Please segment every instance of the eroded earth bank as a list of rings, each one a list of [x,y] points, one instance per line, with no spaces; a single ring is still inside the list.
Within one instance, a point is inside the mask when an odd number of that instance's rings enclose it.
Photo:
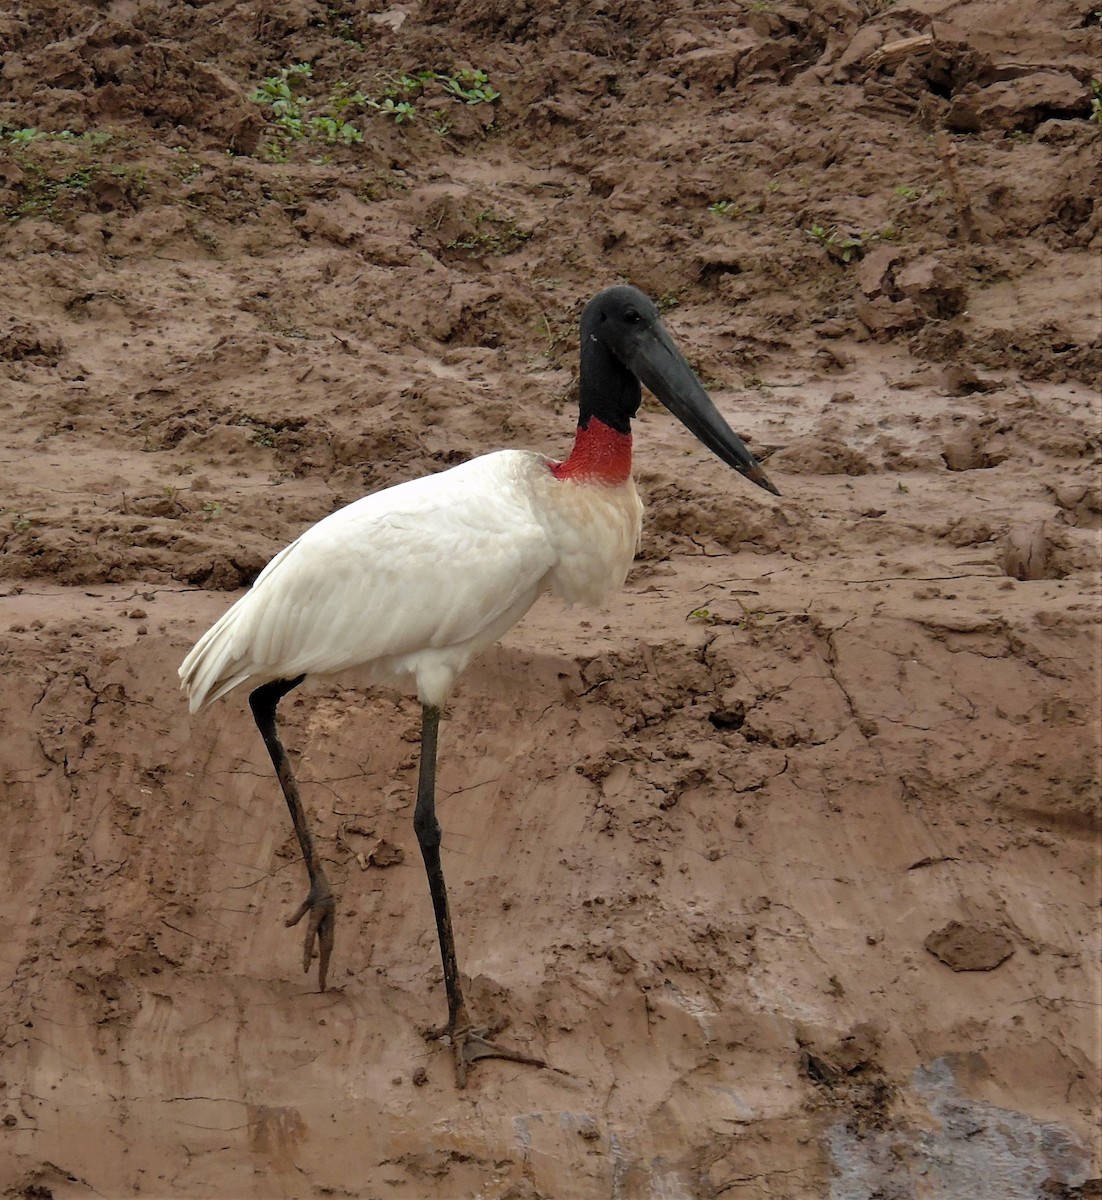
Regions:
[[[1099,613],[1099,18],[1096,0],[866,0],[417,2],[49,0],[0,13],[0,511],[1,794],[0,1185],[8,1197],[283,1197],[1027,1200],[1097,1196]],[[294,694],[284,726],[341,903],[331,992],[317,994],[283,919],[302,899],[299,851],[242,695],[189,719],[174,677],[182,654],[279,547],[341,502],[503,445],[565,454],[573,434],[577,312],[595,288],[621,279],[648,290],[723,411],[767,464],[783,498],[746,486],[652,404],[636,423],[637,477],[649,510],[640,560],[607,613],[570,612],[547,600],[463,677],[442,735],[440,808],[461,960],[482,1015],[510,1014],[509,1038],[560,1072],[486,1062],[459,1093],[446,1053],[420,1036],[444,1015],[435,933],[411,821],[419,710],[411,698],[338,686]]]

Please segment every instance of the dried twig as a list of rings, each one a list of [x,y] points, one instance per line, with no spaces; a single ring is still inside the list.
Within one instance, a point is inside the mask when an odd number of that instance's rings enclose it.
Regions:
[[[968,193],[961,178],[958,161],[957,151],[947,132],[940,130],[936,137],[936,146],[958,213],[962,230],[967,240],[971,242],[983,243],[988,241],[987,235],[977,223]]]
[[[934,36],[926,34],[905,38],[882,45],[870,53],[866,61],[874,70],[884,66],[894,66],[908,58],[929,52],[934,46]]]

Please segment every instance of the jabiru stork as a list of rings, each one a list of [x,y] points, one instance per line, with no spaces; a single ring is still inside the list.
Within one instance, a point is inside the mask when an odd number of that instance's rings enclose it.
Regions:
[[[425,865],[437,928],[448,1006],[448,1023],[434,1034],[451,1041],[460,1088],[470,1065],[487,1056],[546,1066],[491,1039],[493,1032],[473,1026],[463,996],[440,853],[441,831],[435,812],[437,737],[442,711],[457,677],[471,660],[520,620],[541,593],[548,590],[565,601],[597,606],[624,583],[638,547],[643,509],[632,479],[631,421],[641,404],[641,382],[718,458],[767,491],[780,494],[714,405],[664,326],[654,302],[632,286],[615,286],[595,294],[580,319],[580,410],[572,453],[561,463],[531,450],[498,450],[449,469],[365,496],[311,526],[267,565],[248,592],[199,640],[178,670],[192,712],[246,683],[251,709],[287,802],[309,878],[309,891],[286,925],[307,919],[302,958],[307,972],[317,945],[319,990],[324,991],[334,940],[336,901],[308,825],[294,773],[276,727],[278,701],[308,677],[329,677],[355,667],[368,682],[413,685],[422,706],[420,764],[413,824]]]

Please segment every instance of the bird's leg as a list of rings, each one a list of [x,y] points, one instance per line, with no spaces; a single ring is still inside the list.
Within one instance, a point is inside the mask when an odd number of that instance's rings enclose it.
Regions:
[[[449,1012],[448,1022],[442,1029],[431,1031],[429,1037],[448,1037],[455,1056],[457,1086],[465,1087],[468,1067],[482,1058],[497,1058],[543,1067],[548,1065],[542,1060],[499,1045],[489,1039],[494,1030],[472,1028],[461,988],[446,887],[440,859],[441,830],[435,812],[435,779],[438,733],[441,711],[437,706],[423,705],[420,764],[414,826],[424,861],[436,920]]]
[[[336,904],[333,893],[310,832],[296,780],[287,754],[279,738],[276,725],[276,710],[280,699],[301,682],[304,676],[291,680],[278,680],[261,686],[250,693],[249,702],[254,718],[269,753],[290,812],[310,881],[310,888],[306,898],[296,911],[286,922],[287,927],[295,925],[308,913],[304,943],[303,964],[304,971],[309,971],[316,939],[319,959],[319,990],[325,992],[327,971],[333,948]]]

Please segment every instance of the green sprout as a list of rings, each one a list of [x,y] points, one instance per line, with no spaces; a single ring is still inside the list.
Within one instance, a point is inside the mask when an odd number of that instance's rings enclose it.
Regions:
[[[491,85],[486,73],[479,69],[463,69],[453,76],[448,76],[438,72],[435,77],[442,85],[446,93],[468,105],[477,105],[494,102],[499,98],[501,93]]]
[[[821,243],[829,255],[848,265],[854,258],[861,258],[867,242],[879,240],[879,235],[873,234],[865,236],[858,234],[853,235],[840,233],[836,225],[828,228],[816,223],[804,232]]]
[[[366,102],[367,106],[393,118],[396,123],[400,124],[412,120],[416,113],[415,105],[411,101],[397,100],[389,95],[378,101],[370,100]]]

